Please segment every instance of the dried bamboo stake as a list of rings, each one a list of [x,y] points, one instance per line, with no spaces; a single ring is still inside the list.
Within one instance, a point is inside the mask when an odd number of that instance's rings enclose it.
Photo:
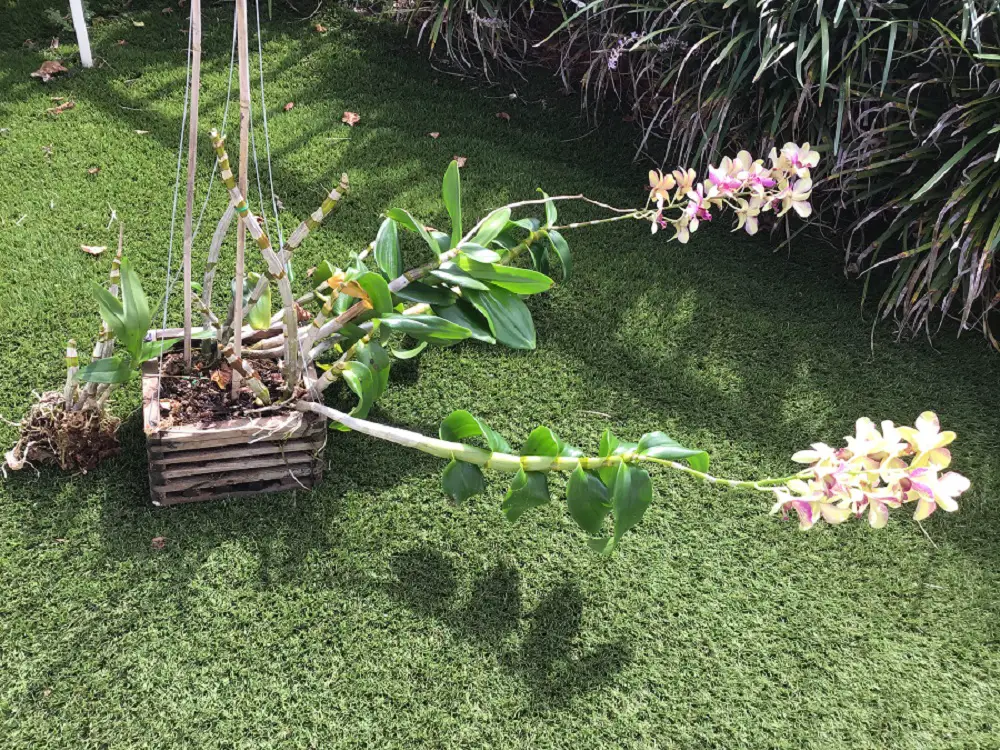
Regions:
[[[246,200],[237,187],[230,168],[224,140],[213,128],[211,135],[219,162],[220,176],[229,191],[232,202],[241,220],[240,225],[246,227],[258,245],[267,267],[266,272],[269,279],[275,283],[278,288],[282,299],[284,323],[284,345],[285,359],[283,372],[286,391],[291,394],[298,382],[299,368],[298,321],[295,306],[295,301],[284,265],[278,255],[274,252],[269,239],[250,210]],[[236,351],[236,336],[231,347],[238,359],[240,355]],[[234,330],[241,333],[241,328],[238,324]]]
[[[67,370],[67,375],[63,394],[65,407],[68,409],[72,406],[77,385],[75,379],[77,373],[79,369],[79,360],[75,339],[70,339],[67,344],[65,358]]]
[[[241,195],[247,195],[247,178],[250,105],[249,59],[248,42],[247,9],[246,0],[236,0],[238,72],[240,99],[239,120],[239,144],[238,187]],[[246,222],[239,222],[237,229],[237,239],[234,302],[235,335],[233,341],[233,352],[238,359],[242,352],[243,296],[245,265]],[[232,384],[232,395],[235,399],[239,389],[240,375],[238,371],[233,373]]]
[[[183,230],[183,284],[184,306],[184,340],[183,345],[185,365],[190,369],[192,360],[192,279],[191,275],[194,196],[197,156],[201,50],[201,9],[200,0],[191,0],[190,14],[191,34],[191,70],[187,176],[187,189]]]

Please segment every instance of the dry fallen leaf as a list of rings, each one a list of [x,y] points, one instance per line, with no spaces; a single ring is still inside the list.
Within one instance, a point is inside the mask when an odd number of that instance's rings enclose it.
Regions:
[[[467,161],[467,157],[455,155],[452,160],[457,163],[459,168],[465,167]]]
[[[168,7],[163,8],[161,11],[162,14],[171,14],[175,11],[174,10],[173,8],[168,6]]]
[[[314,27],[315,31],[319,33],[325,33],[327,30],[327,28],[323,26],[319,23],[317,23]]]
[[[316,266],[314,266],[307,269],[307,277],[311,278],[313,274],[316,270]]]
[[[27,39],[23,44],[24,47],[28,47],[29,48],[33,47],[35,44],[34,40],[30,39]]]
[[[52,692],[52,688],[46,688],[42,691],[43,697],[47,697],[46,698],[50,696]]]
[[[134,132],[137,134],[142,135],[147,134],[151,131],[145,130],[135,130]]]
[[[40,147],[46,157],[51,157],[53,152],[53,144],[49,144],[49,145]]]
[[[50,97],[50,101],[57,102],[64,101],[66,97],[60,96],[54,96]]]
[[[49,115],[57,116],[68,110],[75,108],[75,101],[70,100],[62,103],[55,107],[46,110]]]
[[[40,78],[43,82],[47,82],[53,78],[57,73],[67,72],[67,69],[62,65],[60,61],[51,60],[47,60],[42,62],[39,68],[29,75]]]
[[[104,252],[108,248],[105,246],[95,246],[81,245],[80,248],[83,252],[96,256],[97,256]]]
[[[431,132],[427,134],[433,139],[437,139],[440,135],[440,132]]]
[[[138,27],[144,27],[144,22],[140,21],[133,21],[133,26]]]
[[[210,375],[210,379],[218,386],[220,390],[225,390],[230,384],[232,377],[232,370],[219,368],[221,369],[214,370]]]
[[[116,44],[119,46],[125,46],[128,42],[124,39],[119,39]]]
[[[66,538],[55,538],[54,542],[55,541],[59,543],[64,543],[68,541]]]
[[[361,118],[358,114],[353,112],[345,111],[342,118],[342,122],[347,124],[352,127],[359,122]]]
[[[511,117],[506,111],[496,112],[496,117],[506,121],[510,121]]]
[[[50,42],[49,49],[58,49],[60,44],[58,37],[53,37]]]
[[[165,548],[166,543],[167,539],[164,537],[154,537],[151,541],[151,546],[153,550],[161,550]]]
[[[635,121],[635,117],[631,115],[626,115],[622,117],[622,122],[626,123],[630,123]]]
[[[289,102],[284,105],[284,111],[289,111],[295,107],[294,102]]]
[[[87,170],[88,174],[93,175],[97,175],[100,171],[100,167],[96,166],[92,167]]]

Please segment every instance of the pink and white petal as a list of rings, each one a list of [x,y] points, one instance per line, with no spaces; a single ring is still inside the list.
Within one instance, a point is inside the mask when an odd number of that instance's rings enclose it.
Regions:
[[[869,522],[872,527],[878,529],[885,527],[888,523],[889,513],[888,508],[882,501],[872,499],[869,504]]]
[[[791,205],[794,211],[802,218],[808,218],[812,213],[812,207],[809,203],[801,201],[793,201]]]
[[[811,503],[799,500],[791,503],[799,518],[799,529],[805,531],[813,527],[816,521],[816,514]]]
[[[951,464],[951,452],[946,448],[940,447],[931,450],[924,454],[925,458],[925,465],[929,465],[939,469],[945,469]]]
[[[936,509],[936,503],[928,498],[921,496],[918,501],[916,510],[913,517],[914,521],[922,521],[929,517]]]
[[[926,432],[937,433],[940,429],[940,423],[936,413],[929,411],[925,411],[919,415],[915,422],[916,429],[921,432]]]
[[[839,524],[845,521],[850,517],[851,513],[850,509],[846,507],[839,507],[836,505],[828,503],[823,503],[820,507],[822,517],[829,523],[834,525]]]

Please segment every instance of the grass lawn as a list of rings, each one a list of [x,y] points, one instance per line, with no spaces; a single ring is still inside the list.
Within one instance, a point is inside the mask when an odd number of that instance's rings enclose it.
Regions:
[[[720,491],[681,477],[655,476],[656,504],[611,560],[596,558],[558,501],[509,526],[498,512],[504,481],[463,507],[451,506],[439,490],[440,462],[353,434],[330,436],[328,476],[317,491],[162,510],[149,509],[137,386],[120,395],[113,408],[125,418],[122,455],[84,477],[26,470],[0,484],[0,748],[528,747],[800,748],[1000,748],[1000,417],[994,404],[1000,361],[976,335],[899,344],[861,313],[859,285],[843,280],[831,250],[800,242],[789,256],[717,226],[687,245],[667,244],[640,225],[614,225],[571,237],[576,278],[531,302],[539,330],[539,350],[523,354],[469,343],[398,366],[373,418],[430,432],[453,407],[473,410],[516,444],[543,422],[571,443],[592,448],[606,425],[632,439],[656,427],[712,453],[717,473],[733,477],[786,473],[789,454],[815,440],[838,442],[860,415],[906,423],[931,408],[958,434],[955,467],[974,481],[958,515],[937,514],[920,528],[900,513],[879,533],[859,522],[805,533],[768,515],[769,497]],[[333,220],[300,250],[299,275],[322,258],[341,263],[373,237],[381,211],[399,205],[441,225],[440,177],[452,155],[467,155],[465,208],[469,216],[542,187],[552,193],[581,191],[619,205],[643,200],[644,167],[631,163],[632,130],[613,121],[593,135],[550,81],[491,88],[435,70],[399,29],[350,15],[266,24],[265,62],[276,189],[286,208],[285,230],[312,210],[343,169],[350,173],[355,191]],[[114,245],[118,227],[106,228],[112,207],[126,224],[126,248],[154,298],[164,285],[184,72],[184,10],[165,16],[158,5],[91,27],[99,68],[43,84],[28,75],[44,58],[22,42],[50,38],[39,2],[2,10],[0,74],[0,414],[19,419],[33,392],[61,384],[64,340],[74,335],[88,353],[98,319],[86,283],[106,278],[109,260],[80,253],[79,244]],[[207,8],[202,131],[221,122],[229,57],[231,5]],[[225,197],[216,184],[199,244],[202,254]],[[76,109],[49,117],[52,96],[72,98]],[[204,189],[212,151],[203,137],[200,150]],[[354,130],[339,124],[344,109],[362,115]],[[5,449],[16,434],[1,426]]]

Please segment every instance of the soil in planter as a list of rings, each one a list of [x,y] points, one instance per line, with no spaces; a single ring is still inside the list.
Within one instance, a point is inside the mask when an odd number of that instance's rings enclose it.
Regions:
[[[232,370],[226,362],[220,361],[207,364],[195,354],[190,372],[185,367],[182,353],[174,352],[165,355],[160,373],[160,427],[165,428],[185,424],[214,422],[259,415],[260,407],[251,391],[243,385],[236,400],[230,398]],[[283,400],[284,380],[276,360],[253,360],[254,370],[271,395],[272,404]]]
[[[5,455],[6,467],[17,470],[26,465],[55,465],[64,470],[85,472],[96,467],[103,460],[118,453],[119,445],[117,436],[120,420],[104,412],[88,409],[77,411],[65,411],[62,392],[46,392],[31,408],[20,424],[21,433],[17,444]]]

